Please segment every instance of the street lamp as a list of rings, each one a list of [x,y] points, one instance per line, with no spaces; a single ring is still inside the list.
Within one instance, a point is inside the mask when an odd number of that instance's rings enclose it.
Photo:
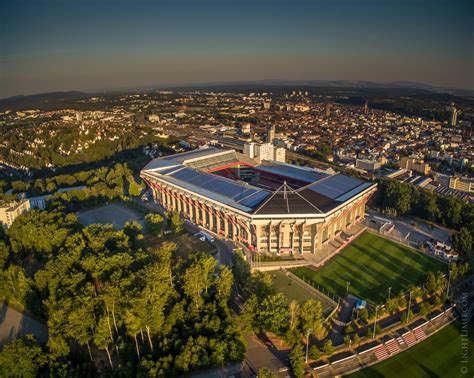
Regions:
[[[375,337],[375,333],[377,318],[377,316],[379,305],[376,305],[376,310],[374,323],[373,334],[373,340]]]
[[[311,331],[312,333],[312,329],[308,329],[306,335],[307,342],[306,345],[306,356],[305,361],[307,364],[308,360],[308,355],[309,339],[309,335]]]
[[[448,269],[448,281],[446,293],[446,299],[450,298],[449,297],[449,293],[450,283],[451,270],[449,269]]]
[[[410,294],[409,296],[409,300],[407,312],[407,324],[409,320],[410,309],[411,303],[412,294],[412,291],[410,291],[409,294]]]
[[[390,300],[391,295],[391,291],[392,287],[389,287],[388,290],[388,300]]]

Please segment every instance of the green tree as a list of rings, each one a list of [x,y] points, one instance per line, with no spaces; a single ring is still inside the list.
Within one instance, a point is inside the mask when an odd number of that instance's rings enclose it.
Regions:
[[[132,244],[132,245],[136,245],[138,241],[143,239],[142,231],[142,227],[139,223],[135,221],[130,221],[132,222],[126,222],[124,226],[123,231],[128,237]]]
[[[233,281],[233,275],[231,270],[227,266],[221,265],[219,271],[219,275],[215,283],[216,291],[216,295],[218,299],[221,303],[227,303],[230,297],[232,289]]]
[[[202,296],[208,289],[211,285],[212,279],[212,273],[214,272],[217,261],[211,256],[201,256],[198,260],[191,265],[184,273],[183,280],[183,287],[184,291],[191,299],[197,310],[198,310],[204,302]]]
[[[304,332],[311,329],[311,333],[316,336],[321,334],[323,327],[323,319],[322,317],[323,311],[321,303],[319,301],[311,300],[307,300],[301,305],[300,316],[300,322],[301,330]]]
[[[369,314],[368,315],[368,310],[365,308],[361,308],[363,309],[358,310],[359,317],[363,322],[367,322]]]
[[[145,231],[149,234],[160,236],[161,236],[162,231],[163,227],[163,218],[160,214],[156,213],[150,213],[145,216]]]
[[[0,288],[0,295],[20,304],[25,305],[27,297],[31,290],[32,283],[30,279],[27,277],[23,268],[17,265],[11,265],[3,272],[1,272],[0,279],[1,277]]]
[[[171,212],[168,214],[168,218],[171,223],[172,230],[176,233],[181,231],[183,228],[184,221],[183,220],[180,216],[178,212]]]
[[[309,358],[316,361],[320,359],[321,355],[321,353],[318,347],[314,345],[312,345],[309,349],[308,354]]]
[[[398,214],[406,214],[410,212],[411,208],[411,200],[412,192],[411,187],[401,184],[394,180],[386,181],[384,185],[382,185],[383,197],[383,204],[385,208],[395,208]]]
[[[334,353],[334,348],[331,340],[327,339],[324,343],[323,346],[323,350],[324,354],[328,355],[332,355],[333,351]]]
[[[262,301],[260,309],[258,314],[258,318],[259,322],[263,325],[264,329],[275,333],[279,335],[283,335],[288,325],[287,321],[288,317],[288,303],[286,297],[281,293],[277,293],[267,297]]]
[[[3,271],[5,267],[9,257],[10,253],[10,248],[4,241],[0,239],[0,271]],[[2,228],[1,225],[0,228]]]
[[[109,348],[110,343],[114,340],[111,340],[109,323],[106,316],[102,316],[98,321],[94,336],[93,335],[95,345],[100,349],[105,350],[107,354],[110,366],[113,370],[114,367]]]
[[[352,341],[353,345],[355,345],[359,346],[360,344],[360,338],[358,334],[356,332],[353,336]]]
[[[345,335],[347,336],[344,336],[344,345],[349,348],[350,346],[351,348],[352,342],[352,341],[349,335]]]
[[[295,300],[291,300],[288,307],[289,318],[288,322],[290,331],[291,330],[295,330],[297,328],[299,321],[300,307],[297,301]]]
[[[466,227],[462,227],[459,232],[455,233],[452,238],[453,238],[453,246],[456,251],[463,255],[467,255],[471,253],[472,252],[472,248],[473,242],[472,236],[468,229]]]
[[[275,378],[275,374],[269,369],[265,367],[264,368],[260,368],[258,371],[257,377],[260,378]]]
[[[303,348],[299,345],[295,347],[294,347],[290,353],[290,361],[293,373],[295,377],[299,378],[304,376],[304,355]]]
[[[419,309],[419,313],[421,316],[425,316],[429,313],[430,309],[430,305],[425,302],[424,302],[420,304]]]
[[[402,291],[400,291],[400,292],[396,298],[397,300],[397,307],[402,308],[406,308],[407,306],[407,301],[405,293]]]
[[[0,376],[5,377],[19,377],[32,378],[37,376],[39,371],[47,362],[47,356],[35,339],[33,335],[27,335],[12,341],[4,346],[0,353]]]
[[[243,323],[246,330],[250,332],[258,332],[261,330],[262,326],[259,321],[258,317],[259,313],[259,301],[256,295],[252,294],[246,301],[243,305],[240,317]]]

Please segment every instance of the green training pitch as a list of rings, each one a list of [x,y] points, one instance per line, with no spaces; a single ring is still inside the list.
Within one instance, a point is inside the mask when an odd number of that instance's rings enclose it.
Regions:
[[[315,296],[307,290],[301,287],[297,283],[293,282],[281,271],[275,270],[267,273],[272,277],[273,287],[275,291],[283,293],[287,297],[289,301],[294,300],[300,303],[304,302],[306,300],[312,299],[316,300]]]
[[[397,355],[375,365],[368,367],[361,371],[350,375],[351,378],[394,377],[474,377],[474,372],[473,354],[474,348],[474,325],[471,323],[468,330],[468,335],[465,339],[461,337],[467,333],[462,332],[461,323],[457,322],[449,325],[434,335],[417,345]],[[462,347],[465,347],[469,353],[463,362]]]
[[[391,293],[395,294],[406,289],[409,284],[417,284],[422,282],[428,271],[436,271],[440,270],[447,271],[447,265],[428,256],[366,231],[353,241],[337,255],[320,268],[316,270],[305,267],[292,269],[293,273],[306,280],[310,280],[331,293],[344,297],[347,289],[347,282],[350,282],[349,293],[374,304],[384,302],[388,294],[388,288],[391,287]]]
[[[330,313],[334,308],[333,303],[328,300],[323,296],[319,296],[307,289],[299,285],[286,276],[283,272],[277,270],[268,272],[272,278],[273,286],[275,291],[283,293],[289,301],[295,300],[301,304],[302,303],[307,300],[315,300],[321,302],[325,314]]]

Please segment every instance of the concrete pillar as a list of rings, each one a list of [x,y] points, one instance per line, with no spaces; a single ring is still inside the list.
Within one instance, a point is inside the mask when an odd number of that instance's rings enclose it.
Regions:
[[[213,231],[214,225],[214,220],[213,213],[210,206],[208,206],[206,207],[209,218],[209,226],[208,224],[209,230]]]
[[[272,252],[271,242],[273,229],[273,225],[272,225],[271,221],[270,221],[267,226],[268,237],[267,241],[268,245],[268,251],[271,252]]]
[[[303,248],[304,242],[304,236],[306,224],[306,223],[307,222],[303,223],[299,226],[300,245],[300,254],[302,254],[304,250]]]
[[[167,191],[168,190],[164,191],[164,202],[163,204],[166,209],[168,209],[170,205],[169,204],[169,195]]]
[[[194,203],[193,208],[194,208],[195,216],[195,223],[198,224],[201,220],[200,212],[200,208]]]
[[[255,230],[256,243],[256,247],[257,251],[259,251],[261,247],[261,243],[260,241],[262,233],[262,225],[256,225]]]
[[[181,213],[182,212],[182,208],[181,199],[179,195],[177,195],[176,198],[176,209],[178,213]]]
[[[318,223],[315,228],[316,232],[316,250],[321,250],[322,246],[323,237],[323,233],[324,227],[325,229],[324,223]],[[314,253],[316,252],[315,250]]]
[[[281,228],[282,222],[280,221],[277,227],[277,250],[278,254],[280,252],[281,244],[281,239],[282,235]]]
[[[228,238],[229,236],[229,223],[226,216],[225,218],[224,216],[224,234],[225,238]]]
[[[299,231],[297,230],[296,221],[295,222],[291,224],[291,249],[294,250],[294,246],[295,232]]]
[[[176,209],[176,200],[174,195],[172,194],[170,195],[171,199],[171,210],[175,211]]]

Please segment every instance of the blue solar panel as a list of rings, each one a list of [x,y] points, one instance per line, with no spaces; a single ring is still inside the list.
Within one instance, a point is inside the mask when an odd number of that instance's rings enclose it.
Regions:
[[[263,171],[271,173],[282,176],[284,176],[295,179],[305,182],[309,183],[314,181],[319,180],[327,176],[325,173],[318,172],[310,168],[302,167],[289,166],[285,164],[274,163],[274,165],[261,165],[257,167],[257,169]]]
[[[176,171],[182,168],[180,167],[182,166],[173,166],[175,167],[167,168],[162,170],[161,169],[159,173],[163,175],[168,175],[168,174]]]
[[[259,191],[261,192],[256,192],[250,196],[244,199],[240,202],[243,205],[250,207],[254,207],[259,204],[269,196],[269,193],[265,191]]]
[[[205,196],[230,205],[245,211],[251,210],[265,199],[270,193],[264,190],[250,186],[244,183],[235,182],[228,179],[181,165],[175,165],[176,160],[171,156],[167,162],[160,158],[156,161],[165,163],[156,164],[155,166],[160,166],[159,175],[185,188],[200,193]],[[180,156],[178,160],[183,160],[208,154],[211,151],[194,151]],[[170,163],[174,163],[172,167]]]
[[[314,191],[330,198],[334,199],[351,190],[362,184],[362,181],[348,176],[338,174],[336,175],[330,176],[309,186],[308,189]]]
[[[167,156],[161,159],[162,160],[171,160],[175,162],[180,163],[184,162],[186,160],[204,156],[216,154],[216,152],[221,152],[221,151],[215,148],[211,147],[212,148],[206,148],[193,150],[188,152],[181,153],[176,155]]]

